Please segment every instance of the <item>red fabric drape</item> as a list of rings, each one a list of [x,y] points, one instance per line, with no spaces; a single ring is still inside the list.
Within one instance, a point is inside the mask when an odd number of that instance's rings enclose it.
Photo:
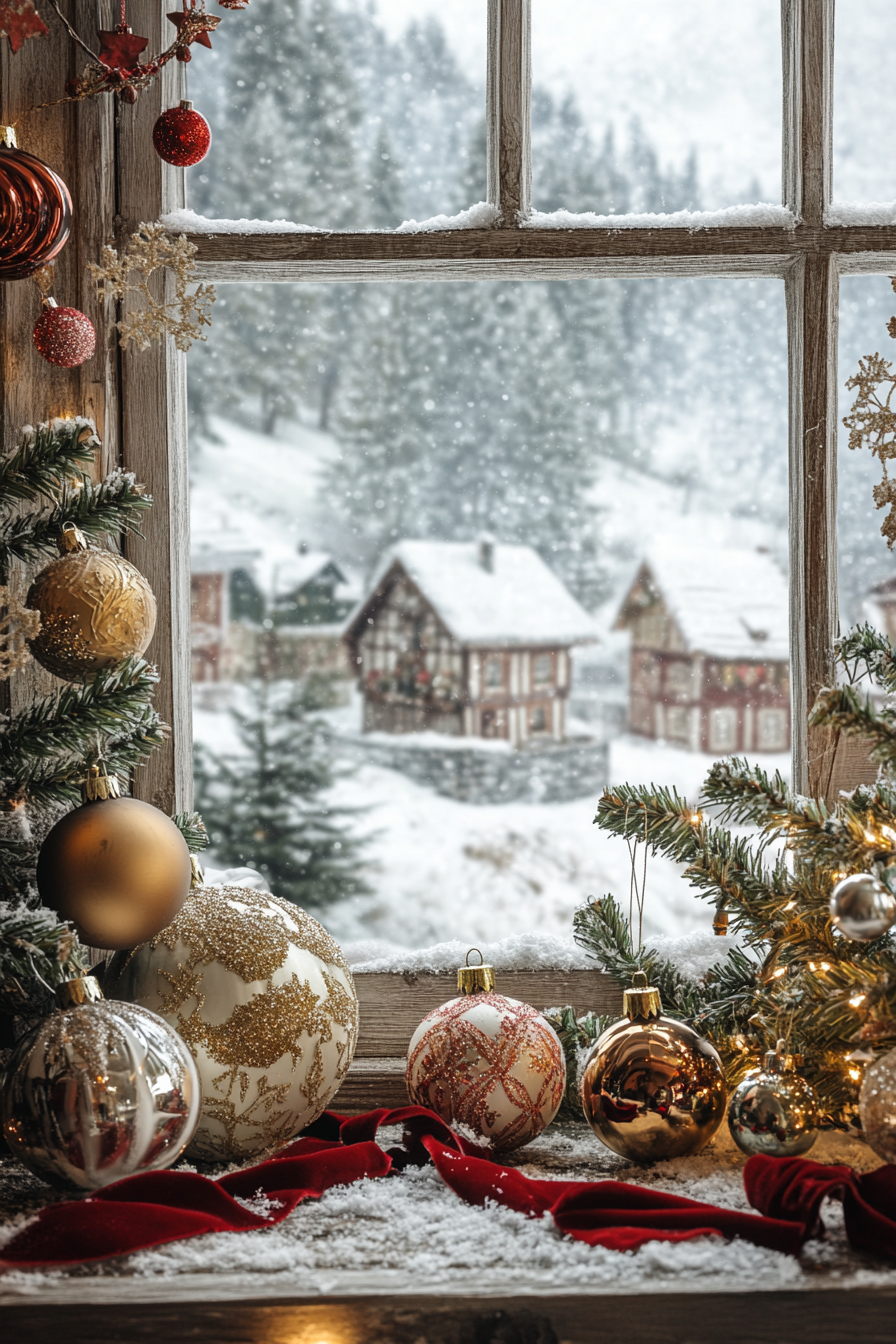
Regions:
[[[896,1196],[896,1170],[888,1168],[860,1177],[847,1167],[823,1167],[810,1161],[752,1158],[744,1170],[748,1197],[760,1214],[746,1214],[617,1181],[538,1181],[483,1157],[481,1150],[452,1132],[435,1114],[417,1106],[396,1110],[381,1109],[349,1119],[327,1112],[303,1136],[272,1159],[215,1181],[189,1172],[148,1173],[128,1178],[89,1196],[43,1208],[3,1249],[0,1264],[10,1267],[61,1265],[108,1258],[208,1232],[252,1230],[277,1224],[303,1200],[317,1198],[333,1186],[394,1174],[406,1166],[433,1162],[445,1183],[466,1202],[482,1206],[494,1202],[531,1216],[550,1214],[559,1230],[578,1240],[616,1250],[632,1250],[651,1240],[679,1241],[709,1234],[746,1239],[758,1245],[793,1254],[818,1229],[820,1201],[831,1195],[844,1199],[850,1238],[855,1245],[896,1258]],[[403,1125],[403,1145],[384,1152],[374,1140],[381,1125]],[[237,1201],[261,1194],[271,1202],[266,1214],[252,1212]]]

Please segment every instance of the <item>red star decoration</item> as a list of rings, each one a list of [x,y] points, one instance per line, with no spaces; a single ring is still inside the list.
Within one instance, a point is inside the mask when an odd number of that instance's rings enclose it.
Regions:
[[[194,22],[198,19],[202,21],[202,26],[194,37],[190,38],[190,44],[196,42],[210,49],[211,45],[210,34],[218,25],[221,21],[220,17],[210,16],[192,9],[167,14],[168,19],[175,24],[179,35],[184,24],[189,20]]]
[[[27,39],[46,35],[48,30],[38,14],[32,0],[9,0],[8,4],[0,2],[0,37],[7,36],[13,53],[16,53]]]
[[[148,45],[148,39],[134,34],[128,27],[120,26],[115,31],[99,30],[100,48],[99,56],[102,64],[112,69],[130,73],[138,68],[140,55]]]

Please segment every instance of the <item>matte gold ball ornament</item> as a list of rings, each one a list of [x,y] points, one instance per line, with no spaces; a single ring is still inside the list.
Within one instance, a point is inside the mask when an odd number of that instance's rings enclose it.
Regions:
[[[156,621],[156,600],[148,583],[141,573],[120,554],[91,547],[79,528],[69,523],[64,528],[58,544],[62,555],[39,572],[27,594],[27,607],[39,611],[42,629],[28,644],[35,659],[54,675],[68,681],[85,681],[104,668],[116,666],[131,656],[142,655],[152,639]]]
[[[191,884],[191,859],[185,840],[173,821],[158,809],[137,799],[121,797],[117,781],[95,765],[82,788],[83,805],[64,816],[47,835],[37,859],[37,884],[43,903],[74,925],[82,942],[97,948],[116,950],[138,946],[171,922],[186,900]]]
[[[208,1160],[241,1161],[278,1149],[325,1111],[351,1065],[358,1034],[358,1002],[351,973],[339,947],[318,921],[298,906],[246,887],[197,885],[172,922],[142,946],[112,958],[104,982],[109,993],[157,1012],[184,1039],[193,1055],[201,1083],[202,1115],[188,1155]]]
[[[642,972],[635,973],[632,989],[624,992],[625,1017],[604,1032],[593,1047],[582,1074],[582,1099],[585,1116],[599,1139],[613,1151],[636,1162],[644,1163],[686,1156],[698,1152],[710,1141],[725,1117],[727,1093],[721,1059],[713,1046],[687,1025],[661,1015],[661,997]]]

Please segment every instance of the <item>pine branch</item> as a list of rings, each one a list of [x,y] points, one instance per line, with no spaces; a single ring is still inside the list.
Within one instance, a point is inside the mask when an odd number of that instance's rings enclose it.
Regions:
[[[176,813],[172,820],[181,832],[191,854],[196,854],[205,850],[209,844],[209,838],[202,818],[197,811]]]
[[[83,973],[85,966],[77,937],[69,925],[60,922],[54,913],[45,909],[29,910],[0,902],[0,1012],[21,1013],[34,1003],[36,985],[42,980],[51,988],[76,974]]]
[[[7,568],[13,559],[31,563],[53,551],[66,523],[75,523],[87,536],[100,539],[124,532],[133,532],[140,535],[137,525],[140,515],[152,506],[152,498],[144,493],[144,488],[135,482],[133,474],[118,471],[97,485],[84,476],[79,486],[64,488],[56,504],[50,509],[18,514],[8,512],[0,521],[0,570]]]
[[[24,431],[18,448],[0,459],[0,500],[32,500],[42,497],[53,500],[70,478],[82,478],[80,468],[93,460],[95,449],[99,444],[92,422],[79,417],[68,420],[58,420]]]
[[[782,819],[793,807],[793,795],[779,771],[771,778],[761,767],[752,765],[743,758],[733,757],[713,764],[701,791],[701,803],[714,807],[714,814],[720,821],[740,825],[751,824],[773,833],[778,830]]]
[[[879,682],[888,693],[896,692],[896,650],[890,640],[866,622],[853,629],[840,639],[835,646],[835,655],[846,671],[851,682],[856,680],[862,675],[866,675]]]
[[[896,767],[896,726],[890,721],[891,715],[886,712],[877,713],[869,697],[862,697],[851,685],[820,691],[809,715],[808,722],[810,727],[821,726],[836,729],[848,736],[861,736],[870,740],[873,744],[870,750],[871,758],[885,765]]]

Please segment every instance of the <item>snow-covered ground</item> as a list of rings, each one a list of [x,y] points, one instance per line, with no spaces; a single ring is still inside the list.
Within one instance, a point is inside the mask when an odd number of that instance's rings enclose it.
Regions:
[[[367,877],[373,893],[328,907],[326,925],[341,942],[360,945],[353,959],[364,962],[387,954],[390,946],[421,949],[452,940],[479,945],[527,933],[570,939],[573,911],[583,900],[611,893],[628,904],[631,869],[626,842],[606,834],[593,824],[598,797],[557,804],[512,803],[480,807],[446,798],[392,770],[365,764],[348,773],[331,791],[334,806],[363,809],[354,825],[369,837]],[[713,758],[625,735],[611,743],[610,781],[672,785],[694,800]],[[648,860],[644,925],[644,934],[674,936],[710,928],[711,908],[681,879],[679,867],[658,857]],[[219,753],[236,750],[229,715],[198,708],[194,714],[195,737]],[[763,756],[764,767],[789,772],[788,756]]]

